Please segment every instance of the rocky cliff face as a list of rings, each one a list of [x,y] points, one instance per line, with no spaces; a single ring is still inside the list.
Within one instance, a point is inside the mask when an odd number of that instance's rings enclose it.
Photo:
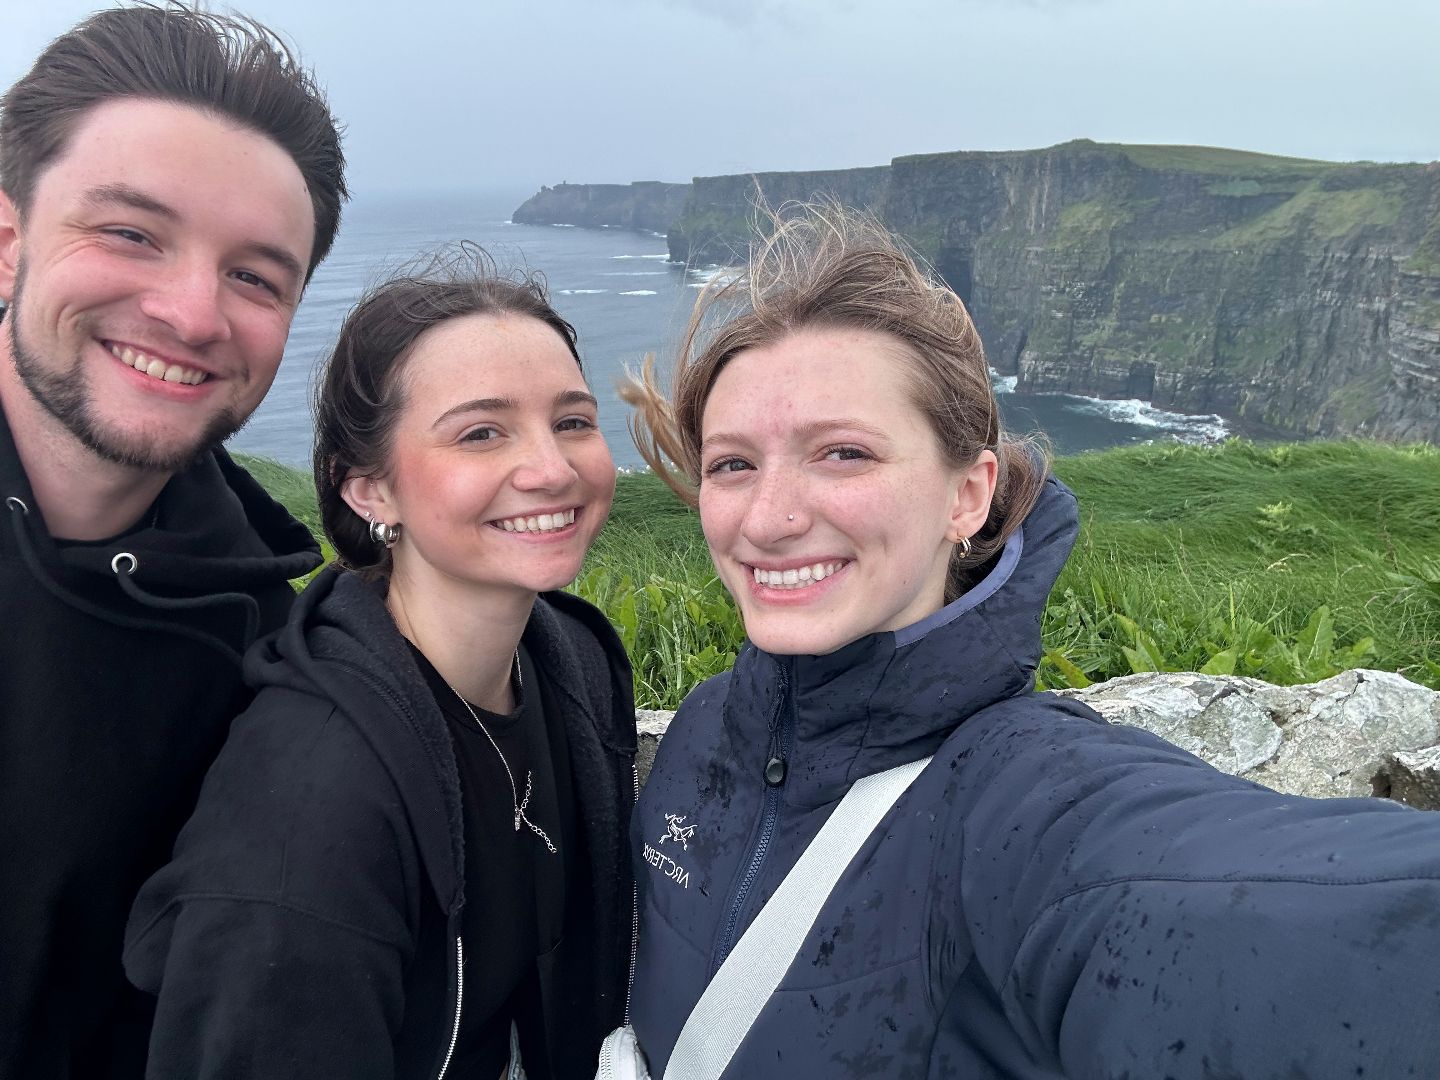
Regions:
[[[593,227],[615,227],[664,233],[683,213],[691,185],[648,181],[640,181],[628,185],[610,184],[560,184],[554,187],[544,187],[513,212],[512,221],[525,224],[566,224]]]
[[[995,368],[1018,377],[1018,392],[1063,392],[1144,400],[1179,411],[1213,412],[1303,434],[1372,436],[1440,442],[1440,165],[1334,164],[1209,148],[1105,145],[1081,141],[1038,151],[940,154],[898,158],[888,166],[824,172],[697,178],[677,220],[666,229],[672,258],[695,263],[733,261],[746,248],[757,193],[769,206],[826,194],[871,211],[913,245],[972,307]]]

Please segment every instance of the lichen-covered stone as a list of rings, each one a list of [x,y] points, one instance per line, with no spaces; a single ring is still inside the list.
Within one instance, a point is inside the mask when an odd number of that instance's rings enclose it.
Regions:
[[[1198,755],[1220,769],[1289,793],[1318,797],[1390,794],[1390,785],[1380,782],[1388,757],[1440,745],[1440,694],[1392,673],[1356,669],[1317,683],[1283,687],[1241,677],[1166,673],[1127,676],[1061,695],[1081,700],[1113,722],[1142,727]]]
[[[1056,692],[1084,702],[1112,722],[1143,728],[1191,752],[1225,772],[1242,776],[1283,792],[1313,797],[1384,796],[1424,809],[1440,809],[1440,693],[1391,673],[1357,668],[1317,683],[1284,687],[1249,678],[1182,673],[1140,674],[1114,679],[1083,689]],[[658,711],[638,712],[643,780],[672,713]]]
[[[1421,809],[1440,810],[1440,745],[1417,751],[1399,751],[1385,756],[1380,775],[1375,783],[1376,793]]]

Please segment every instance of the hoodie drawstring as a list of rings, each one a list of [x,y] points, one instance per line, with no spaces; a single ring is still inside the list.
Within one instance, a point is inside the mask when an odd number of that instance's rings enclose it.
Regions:
[[[243,593],[227,592],[199,598],[166,598],[145,592],[129,578],[139,566],[137,557],[128,552],[119,553],[111,560],[111,568],[123,592],[139,604],[162,610],[195,609],[239,602],[245,610],[245,629],[240,652],[234,649],[220,637],[180,623],[138,618],[109,611],[75,594],[50,577],[39,557],[25,524],[31,508],[16,495],[5,498],[21,557],[34,579],[56,599],[86,615],[125,629],[159,631],[190,639],[218,651],[238,667],[242,664],[243,652],[255,638],[259,620],[259,606],[253,598]],[[129,568],[123,566],[123,560],[129,560]]]

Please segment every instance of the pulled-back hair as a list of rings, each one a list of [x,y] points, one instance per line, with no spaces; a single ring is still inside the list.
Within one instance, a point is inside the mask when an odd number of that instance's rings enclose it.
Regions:
[[[0,183],[23,220],[30,207],[39,175],[64,153],[75,128],[92,108],[116,99],[133,98],[186,105],[239,124],[272,140],[289,154],[304,179],[316,221],[309,272],[327,255],[338,228],[341,204],[348,197],[339,131],[321,90],[288,46],[275,33],[253,19],[202,12],[178,4],[144,5],[99,11],[50,44],[30,69],[0,100]]]
[[[369,291],[346,316],[335,347],[317,381],[314,400],[315,434],[313,469],[323,529],[343,565],[372,578],[390,573],[390,551],[370,540],[368,528],[343,499],[341,492],[348,477],[381,477],[389,464],[394,431],[405,402],[405,370],[415,344],[424,332],[448,320],[471,315],[512,315],[535,318],[556,331],[580,367],[575,329],[549,304],[543,279],[532,273],[501,274],[488,254],[475,245],[465,243],[430,257]]]
[[[832,203],[788,205],[768,216],[769,236],[757,238],[745,270],[702,293],[679,352],[669,397],[659,386],[652,358],[620,388],[621,397],[637,410],[628,420],[633,438],[645,461],[690,505],[697,504],[704,405],[722,368],[741,351],[769,346],[804,328],[857,328],[889,335],[904,346],[911,402],[929,421],[948,464],[961,469],[973,464],[981,450],[993,450],[998,460],[997,484],[986,523],[972,538],[969,555],[962,559],[958,546],[948,566],[945,601],[951,601],[971,586],[975,570],[994,555],[1033,507],[1044,481],[1048,463],[1043,445],[1034,439],[1018,439],[1004,433],[980,337],[960,297],[925,271],[875,219]]]

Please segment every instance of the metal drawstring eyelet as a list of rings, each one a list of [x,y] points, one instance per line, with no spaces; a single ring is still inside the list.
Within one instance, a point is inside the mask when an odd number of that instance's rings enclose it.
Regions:
[[[18,509],[23,514],[28,516],[30,511],[28,506],[21,498],[14,496],[10,496],[5,499],[5,505],[12,510]]]
[[[126,552],[120,552],[113,557],[110,565],[113,573],[118,574],[122,573],[121,566],[121,560],[129,560],[129,568],[123,572],[131,576],[138,568],[138,559],[132,553]]]

